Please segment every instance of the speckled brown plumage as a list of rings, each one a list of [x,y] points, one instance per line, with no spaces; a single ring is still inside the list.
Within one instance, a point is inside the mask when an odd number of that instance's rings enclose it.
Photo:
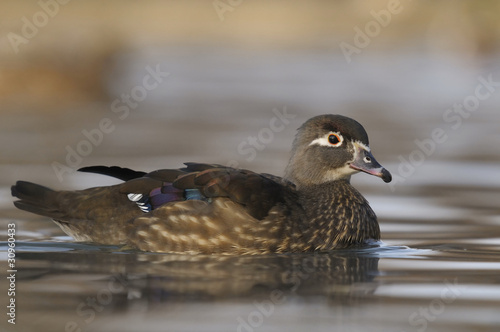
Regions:
[[[354,120],[338,115],[325,115],[310,119],[300,128],[293,145],[292,155],[284,178],[216,165],[189,163],[184,168],[159,170],[147,174],[117,167],[88,167],[82,171],[106,174],[122,179],[124,183],[115,186],[92,188],[79,191],[56,191],[31,183],[19,181],[12,188],[12,194],[20,199],[14,203],[20,209],[53,218],[62,229],[77,240],[105,244],[118,244],[145,251],[159,252],[256,254],[269,253],[323,251],[360,245],[369,239],[380,240],[380,232],[376,216],[365,199],[349,182],[351,175],[361,171],[380,177],[386,182],[390,181],[390,173],[376,162],[368,146],[368,138],[362,126]]]

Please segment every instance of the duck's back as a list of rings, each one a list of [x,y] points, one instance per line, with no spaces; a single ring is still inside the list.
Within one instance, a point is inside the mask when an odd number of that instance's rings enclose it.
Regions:
[[[216,165],[188,163],[186,168],[171,170],[160,170],[146,174],[125,169],[100,167],[86,168],[85,171],[111,175],[128,181],[115,186],[91,188],[79,191],[56,191],[31,183],[19,181],[12,189],[12,194],[22,199],[14,204],[21,209],[53,218],[62,229],[78,241],[89,241],[104,244],[126,244],[130,247],[146,251],[164,252],[221,253],[260,253],[281,251],[292,216],[300,217],[294,212],[294,186],[277,177]]]

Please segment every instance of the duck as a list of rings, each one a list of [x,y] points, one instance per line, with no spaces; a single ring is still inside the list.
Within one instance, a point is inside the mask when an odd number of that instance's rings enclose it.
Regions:
[[[187,162],[184,167],[146,172],[115,166],[87,166],[78,171],[111,176],[123,181],[116,185],[97,187],[73,191],[58,191],[30,182],[18,181],[11,188],[12,196],[18,198],[13,204],[19,209],[50,218],[67,234],[76,241],[119,246],[124,249],[160,253],[211,254],[259,254],[320,252],[364,246],[368,243],[380,240],[380,229],[376,215],[365,198],[350,183],[351,175],[362,172],[381,178],[386,184],[392,180],[391,173],[377,162],[371,151],[367,133],[359,122],[343,115],[325,114],[311,118],[298,128],[283,177],[215,164]]]

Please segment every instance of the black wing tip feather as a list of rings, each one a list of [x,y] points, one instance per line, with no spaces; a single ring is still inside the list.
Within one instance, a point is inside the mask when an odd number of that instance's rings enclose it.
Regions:
[[[180,170],[188,172],[195,172],[204,171],[209,169],[220,168],[231,168],[218,164],[209,164],[205,163],[189,162],[185,162],[184,164],[186,167],[180,169]]]
[[[89,166],[87,167],[83,167],[77,170],[81,172],[100,174],[114,177],[124,181],[130,180],[144,176],[146,172],[132,170],[132,169],[115,166]]]

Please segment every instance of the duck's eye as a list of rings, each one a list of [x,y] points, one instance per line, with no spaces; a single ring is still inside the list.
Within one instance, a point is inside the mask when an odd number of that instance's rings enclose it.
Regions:
[[[342,140],[340,135],[332,133],[333,134],[329,134],[328,139],[329,143],[334,146],[338,146],[342,144]]]

